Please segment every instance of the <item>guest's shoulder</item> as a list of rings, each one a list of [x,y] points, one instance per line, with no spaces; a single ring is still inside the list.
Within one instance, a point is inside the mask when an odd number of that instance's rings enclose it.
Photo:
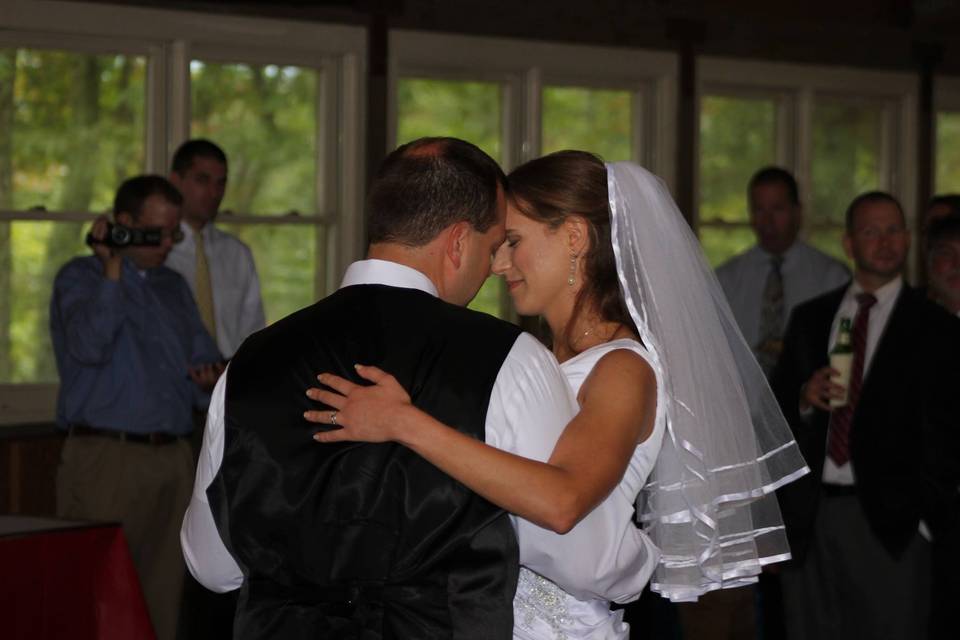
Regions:
[[[750,269],[753,264],[762,256],[762,252],[758,245],[754,245],[748,249],[728,259],[716,268],[717,276],[732,277],[737,275],[746,269]]]
[[[762,255],[762,251],[758,245],[754,245],[745,251],[743,251],[721,263],[719,267],[717,267],[717,271],[733,271],[744,267],[755,261]]]
[[[797,322],[801,322],[826,315],[830,315],[831,318],[836,309],[840,304],[848,287],[848,282],[840,286],[808,300],[796,306],[791,313],[791,318]]]
[[[846,278],[850,277],[850,271],[845,263],[815,247],[803,241],[798,241],[796,246],[798,254],[801,259],[805,264],[807,268],[814,268],[830,274],[836,274]]]
[[[222,249],[242,254],[246,256],[252,256],[251,250],[247,244],[237,236],[222,229],[215,225],[210,228],[211,236],[215,243]]]
[[[98,280],[103,278],[103,266],[100,260],[96,256],[90,255],[88,256],[78,256],[71,259],[61,266],[56,275],[54,281],[54,287],[55,291],[66,286],[72,286],[68,283],[74,283],[87,282],[94,279]]]
[[[153,278],[164,283],[178,288],[182,288],[189,292],[189,287],[187,281],[180,272],[165,264],[160,266],[153,268],[152,273]]]
[[[960,331],[960,318],[953,314],[943,307],[928,298],[925,289],[912,287],[904,283],[901,295],[902,301],[914,309],[923,316],[923,325],[932,329],[953,332]]]

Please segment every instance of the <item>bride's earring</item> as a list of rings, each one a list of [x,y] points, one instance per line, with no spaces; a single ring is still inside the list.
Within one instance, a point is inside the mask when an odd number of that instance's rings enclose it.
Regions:
[[[570,261],[570,270],[569,275],[567,280],[567,284],[572,287],[575,283],[576,261],[578,257],[576,254],[571,254]]]

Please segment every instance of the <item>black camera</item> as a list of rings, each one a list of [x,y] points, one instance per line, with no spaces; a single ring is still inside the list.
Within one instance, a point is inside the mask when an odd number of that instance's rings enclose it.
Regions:
[[[112,248],[122,248],[134,246],[160,246],[163,236],[163,230],[158,228],[132,228],[117,224],[108,224],[107,232],[104,238],[99,241],[93,238],[92,234],[88,233],[86,237],[86,243],[91,246],[97,243],[103,244]]]

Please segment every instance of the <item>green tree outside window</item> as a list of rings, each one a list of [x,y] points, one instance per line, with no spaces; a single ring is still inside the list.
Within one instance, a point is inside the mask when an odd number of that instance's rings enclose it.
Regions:
[[[41,209],[52,212],[109,212],[116,188],[123,180],[144,170],[145,162],[146,57],[116,54],[92,55],[61,51],[23,48],[0,50],[0,208],[7,210]],[[81,242],[87,225],[68,220],[60,221],[0,221],[0,383],[29,383],[56,382],[57,373],[49,338],[49,306],[55,272],[72,257],[90,253]]]
[[[424,78],[401,78],[398,83],[397,116],[397,145],[422,137],[433,136],[451,136],[466,140],[474,144],[502,164],[502,89],[498,83],[453,81]],[[505,318],[503,282],[499,276],[490,276],[468,307]]]
[[[228,186],[218,221],[219,226],[238,236],[251,247],[257,267],[268,322],[272,322],[316,301],[316,264],[325,257],[317,253],[323,245],[324,231],[316,225],[275,223],[265,224],[231,223],[231,213],[277,217],[317,214],[317,121],[318,84],[316,70],[291,66],[213,63],[195,60],[191,64],[191,137],[209,137],[226,151],[229,164]]]

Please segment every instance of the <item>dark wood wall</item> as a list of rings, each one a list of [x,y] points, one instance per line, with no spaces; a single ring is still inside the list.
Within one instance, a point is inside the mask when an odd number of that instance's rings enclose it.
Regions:
[[[266,1],[100,0],[116,4],[361,25],[383,22],[387,27],[577,43],[679,50],[693,40],[701,53],[817,64],[832,64],[903,70],[917,68],[917,49],[927,50],[932,46],[941,50],[939,68],[943,73],[960,74],[960,42],[954,37],[960,27],[960,0],[678,0],[286,0]]]
[[[0,438],[0,513],[19,513],[37,515],[53,515],[55,511],[55,476],[63,441],[63,436],[54,434],[51,427],[46,433],[34,434],[12,431]]]

